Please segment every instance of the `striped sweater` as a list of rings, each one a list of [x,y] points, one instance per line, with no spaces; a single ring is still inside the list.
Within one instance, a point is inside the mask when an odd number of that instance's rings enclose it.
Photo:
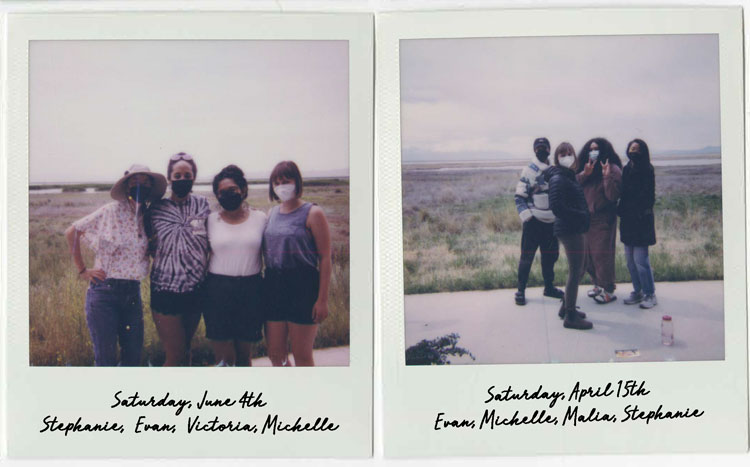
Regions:
[[[546,163],[539,162],[535,156],[526,168],[522,170],[519,182],[517,184],[515,194],[515,201],[517,210],[522,222],[526,222],[533,217],[545,223],[554,223],[555,217],[550,209],[548,195],[549,187],[543,176],[544,171],[549,167]]]

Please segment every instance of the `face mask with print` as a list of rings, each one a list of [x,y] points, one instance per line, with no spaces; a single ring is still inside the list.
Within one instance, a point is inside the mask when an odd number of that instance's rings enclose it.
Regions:
[[[599,150],[591,150],[589,153],[590,161],[592,162],[596,162],[599,156]]]
[[[575,156],[571,155],[560,157],[558,159],[561,166],[567,168],[571,168],[575,162]]]
[[[296,196],[296,186],[293,182],[288,184],[285,184],[274,186],[274,192],[283,203],[292,199]]]

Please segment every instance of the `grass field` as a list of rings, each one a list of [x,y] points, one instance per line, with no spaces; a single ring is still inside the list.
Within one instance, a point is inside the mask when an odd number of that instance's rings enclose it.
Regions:
[[[63,233],[70,223],[111,200],[108,193],[88,193],[68,192],[60,194],[35,194],[29,194],[30,223],[29,227],[30,295],[30,364],[36,366],[93,366],[93,351],[84,313],[84,301],[87,284],[77,278],[77,273],[70,257]],[[324,184],[316,182],[305,186],[304,200],[318,203],[324,210],[330,225],[332,237],[333,269],[329,301],[329,316],[320,327],[314,347],[319,348],[349,344],[349,190],[347,181],[335,180],[335,183]],[[161,366],[164,356],[152,318],[149,303],[149,280],[142,281],[145,331],[143,365]],[[209,365],[215,363],[202,321],[193,341],[193,365]],[[271,205],[267,198],[267,190],[250,190],[248,200],[252,207],[267,210]],[[252,357],[265,355],[265,346],[261,343],[255,346]],[[89,266],[93,265],[93,255],[87,251],[86,259]],[[208,195],[213,210],[218,208],[213,195]]]
[[[403,216],[404,289],[406,294],[469,290],[483,290],[516,287],[521,235],[521,223],[514,204],[514,193],[519,174],[513,171],[485,170],[454,170],[450,171],[418,170],[405,166],[402,176]],[[650,258],[656,281],[674,281],[723,279],[722,234],[721,169],[719,165],[656,167],[656,201],[655,211],[657,244],[650,249]],[[630,281],[618,230],[616,262],[617,281]],[[563,248],[555,267],[556,283],[562,287],[567,277],[567,263]],[[538,253],[529,280],[529,286],[543,285]],[[590,280],[586,274],[584,283]]]

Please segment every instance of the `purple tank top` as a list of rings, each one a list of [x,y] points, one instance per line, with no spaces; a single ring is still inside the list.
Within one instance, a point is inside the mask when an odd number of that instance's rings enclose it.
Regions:
[[[279,205],[272,207],[263,237],[263,251],[266,268],[277,269],[290,269],[304,267],[318,268],[318,253],[312,233],[306,226],[306,221],[313,203],[307,202],[290,213],[281,213]]]

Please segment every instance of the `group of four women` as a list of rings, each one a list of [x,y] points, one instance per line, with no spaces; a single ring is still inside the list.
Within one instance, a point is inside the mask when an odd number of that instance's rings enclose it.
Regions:
[[[261,341],[264,329],[268,354],[273,366],[290,366],[289,345],[297,366],[314,366],[313,345],[319,324],[328,316],[328,292],[331,274],[330,231],[322,208],[301,199],[303,188],[301,172],[293,161],[277,163],[269,178],[268,197],[278,203],[267,213],[247,205],[248,183],[241,169],[234,165],[227,166],[214,177],[212,187],[221,209],[211,212],[207,198],[191,193],[198,170],[193,156],[182,152],[169,158],[166,177],[134,164],[111,189],[113,201],[72,224],[65,233],[79,276],[90,283],[86,294],[85,309],[97,366],[113,366],[119,364],[126,366],[140,366],[144,335],[140,283],[147,275],[151,257],[150,295],[153,318],[166,355],[165,366],[190,365],[190,344],[202,315],[218,366],[250,366],[251,343]],[[95,265],[87,269],[80,251],[81,238],[95,251]],[[168,184],[171,188],[170,197],[163,197]]]
[[[648,147],[642,139],[635,139],[628,144],[626,150],[628,161],[624,167],[609,141],[603,138],[594,138],[586,143],[577,155],[572,145],[566,142],[559,144],[555,151],[553,165],[543,174],[549,185],[549,205],[555,216],[553,232],[565,248],[569,269],[565,292],[559,314],[567,328],[589,329],[594,326],[576,306],[578,286],[585,269],[591,277],[595,287],[587,294],[598,303],[605,304],[615,300],[615,254],[617,217],[621,217],[620,238],[624,244],[627,264],[634,290],[624,302],[628,304],[639,304],[643,308],[651,308],[656,305],[654,278],[648,255],[648,247],[656,243],[654,226],[655,178]]]

